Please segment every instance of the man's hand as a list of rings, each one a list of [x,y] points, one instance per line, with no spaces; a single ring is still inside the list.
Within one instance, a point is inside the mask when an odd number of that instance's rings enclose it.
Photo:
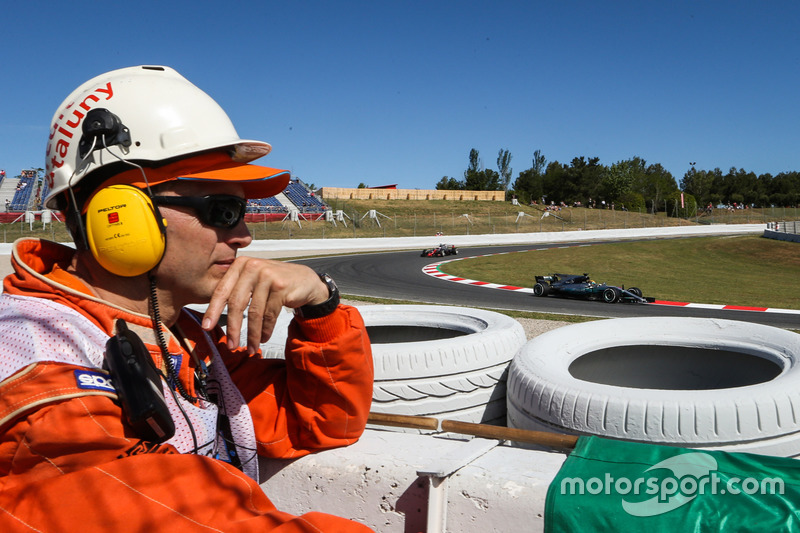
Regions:
[[[261,343],[269,339],[272,334],[277,319],[284,306],[294,309],[304,305],[321,303],[329,298],[329,289],[314,271],[304,265],[240,256],[233,263],[216,288],[203,318],[202,327],[208,331],[216,325],[226,304],[228,309],[227,332],[229,348],[234,349],[239,345],[239,338],[245,310],[248,309],[247,338],[248,353],[255,353]]]

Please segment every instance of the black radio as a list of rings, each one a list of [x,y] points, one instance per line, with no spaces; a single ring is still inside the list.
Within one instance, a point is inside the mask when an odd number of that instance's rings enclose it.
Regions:
[[[129,330],[125,321],[119,318],[116,323],[117,333],[106,342],[105,365],[110,374],[112,383],[118,395],[127,422],[142,439],[157,443],[164,442],[174,435],[175,427],[164,397],[161,378],[145,345],[135,333]]]

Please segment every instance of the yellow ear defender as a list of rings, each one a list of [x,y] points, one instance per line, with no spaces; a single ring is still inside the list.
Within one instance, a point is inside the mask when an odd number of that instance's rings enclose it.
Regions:
[[[158,265],[165,251],[165,229],[166,223],[149,197],[138,188],[127,185],[114,185],[102,189],[95,194],[89,202],[86,214],[86,235],[89,248],[100,265],[111,273],[121,276],[130,277],[144,274]]]

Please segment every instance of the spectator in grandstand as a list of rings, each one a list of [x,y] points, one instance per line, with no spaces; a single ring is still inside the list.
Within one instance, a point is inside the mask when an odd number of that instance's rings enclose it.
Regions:
[[[371,402],[373,373],[371,350],[364,322],[355,308],[340,304],[334,281],[301,265],[236,255],[252,241],[243,219],[247,198],[263,198],[279,193],[289,181],[289,172],[249,164],[270,151],[268,143],[240,139],[224,111],[210,97],[170,68],[147,66],[107,72],[81,85],[56,109],[50,129],[46,174],[51,186],[45,200],[47,208],[64,211],[76,248],[34,239],[16,241],[12,259],[13,273],[6,278],[0,300],[0,396],[5,412],[0,441],[0,531],[211,531],[368,531],[364,525],[316,511],[297,517],[278,511],[259,486],[258,456],[291,458],[356,441],[364,429]],[[267,340],[283,307],[294,309],[284,359],[262,359],[258,346]],[[208,304],[205,313],[185,308],[190,304]],[[227,332],[218,325],[227,305]],[[247,320],[246,342],[240,342],[241,325]]]

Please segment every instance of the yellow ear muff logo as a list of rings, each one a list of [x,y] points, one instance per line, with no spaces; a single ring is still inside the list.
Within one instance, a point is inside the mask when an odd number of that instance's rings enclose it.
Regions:
[[[150,198],[142,191],[134,187],[126,185],[115,185],[103,189],[96,193],[89,203],[86,215],[86,231],[89,248],[101,266],[110,272],[120,276],[133,277],[147,272],[159,264],[165,249],[164,221],[159,222],[157,212]]]

